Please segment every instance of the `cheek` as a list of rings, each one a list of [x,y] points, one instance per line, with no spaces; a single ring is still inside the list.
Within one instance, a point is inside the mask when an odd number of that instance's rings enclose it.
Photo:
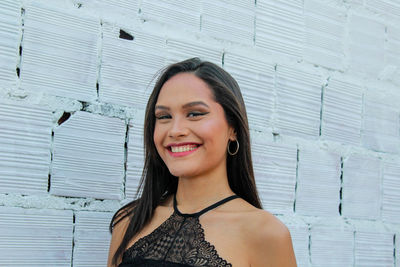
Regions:
[[[160,153],[159,149],[162,147],[162,133],[160,127],[156,126],[158,125],[156,123],[153,135],[153,141],[155,145],[158,152]]]
[[[222,121],[210,121],[206,123],[205,123],[202,128],[201,130],[203,134],[209,142],[210,143],[215,147],[220,146],[225,146],[225,144],[228,140],[228,127],[226,122]]]

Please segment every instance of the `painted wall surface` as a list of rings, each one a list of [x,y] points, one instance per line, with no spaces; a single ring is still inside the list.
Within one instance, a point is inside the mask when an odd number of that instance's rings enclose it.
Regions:
[[[291,230],[298,266],[400,266],[400,2],[387,0],[186,0],[0,0],[0,266],[106,266],[110,236],[107,229],[112,214],[123,204],[134,199],[143,163],[142,131],[145,105],[153,84],[152,78],[158,70],[170,63],[196,56],[222,66],[236,78],[241,87],[250,121],[252,149],[257,184],[265,209],[277,215]]]

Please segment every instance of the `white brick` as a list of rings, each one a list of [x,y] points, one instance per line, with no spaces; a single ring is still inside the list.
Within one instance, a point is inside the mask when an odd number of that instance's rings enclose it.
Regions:
[[[88,8],[94,10],[101,13],[102,15],[114,17],[117,16],[121,16],[121,14],[131,17],[139,12],[139,0],[72,0],[76,5],[80,4],[82,8]]]
[[[165,58],[165,42],[164,38],[137,30],[121,29],[132,34],[134,39],[130,40],[120,39],[119,36],[121,28],[114,25],[107,24],[103,24],[103,42],[101,76],[99,95],[101,101],[130,106],[145,107],[148,98],[152,90],[152,79],[156,73],[164,66]]]
[[[52,95],[63,96],[85,101],[92,101],[96,99],[97,62],[97,43],[100,32],[100,22],[90,18],[71,14],[48,7],[36,5],[32,5],[26,8],[26,13],[23,50],[21,72],[21,87],[27,90],[38,92],[43,91]]]
[[[383,186],[382,184],[383,189],[382,194],[382,219],[394,223],[400,223],[400,161],[384,161],[383,176]]]
[[[107,264],[109,245],[111,239],[111,235],[108,228],[113,214],[108,212],[95,212],[81,211],[76,213],[75,221],[74,244],[74,249],[73,266],[77,267],[84,266],[106,266]]]
[[[340,193],[339,195],[341,184],[340,180],[341,168],[341,163],[339,155],[329,152],[313,149],[300,149],[299,153],[298,176],[296,198],[296,213],[307,215],[320,216],[339,216]]]
[[[17,58],[19,46],[20,37],[21,11],[20,5],[17,1],[7,0],[3,0],[0,7],[0,25],[1,23],[0,32],[0,87],[5,87],[10,86],[15,87],[17,78],[16,72],[17,62]]]
[[[0,266],[63,266],[68,267],[71,265],[70,261],[72,254],[72,243],[73,221],[72,212],[67,210],[41,210],[6,207],[0,207],[0,226],[2,230],[0,233]]]
[[[379,219],[380,215],[381,197],[381,177],[380,171],[381,165],[380,160],[365,156],[353,155],[344,161],[343,168],[342,211],[342,216],[363,219]]]
[[[130,200],[136,199],[136,195],[139,184],[142,174],[144,163],[144,153],[143,130],[143,120],[137,118],[134,123],[130,125],[129,134],[128,151],[127,164],[126,187],[126,198]]]
[[[366,7],[379,12],[386,15],[386,16],[391,15],[391,17],[398,18],[396,19],[400,18],[400,2],[397,0],[365,0],[365,5]]]
[[[202,60],[209,61],[219,66],[223,65],[222,64],[222,57],[223,51],[222,47],[218,47],[202,42],[196,42],[192,40],[179,39],[167,39],[167,53],[166,64],[174,63],[198,56]]]
[[[274,105],[274,80],[275,74],[274,65],[266,61],[232,53],[226,53],[224,57],[224,68],[233,76],[240,86],[241,92],[245,102],[250,129],[253,129],[261,131],[265,130],[267,126],[271,127],[271,122]]]
[[[0,184],[0,193],[15,193],[28,194],[43,193],[47,192],[50,161],[51,157],[50,153],[52,121],[52,115],[51,111],[36,105],[32,105],[22,102],[4,102],[0,101]]]
[[[400,109],[398,105],[400,98],[396,99],[395,95],[385,95],[377,93],[371,90],[366,93],[363,120],[364,118],[362,139],[364,146],[371,150],[388,152],[391,153],[399,153],[400,149]]]
[[[293,247],[295,254],[297,265],[297,266],[306,267],[312,266],[310,265],[309,250],[309,234],[310,236],[309,230],[307,225],[303,225],[299,224],[294,225],[286,224],[290,232],[292,240]]]
[[[385,26],[381,23],[375,20],[362,16],[355,15],[351,16],[348,31],[349,40],[350,64],[350,68],[356,72],[361,72],[373,77],[377,77],[377,74],[383,69],[384,59]]]
[[[55,128],[53,160],[50,193],[58,195],[81,197],[90,197],[104,199],[118,199],[122,196],[120,190],[124,172],[124,148],[126,127],[123,121],[119,119],[106,117],[85,112],[78,112],[56,129]]]
[[[322,83],[321,78],[319,75],[309,72],[301,71],[295,68],[278,65],[277,69],[276,88],[277,92],[276,109],[276,127],[275,131],[279,133],[315,139],[319,136],[321,104],[321,97]]]
[[[254,33],[254,22],[255,16],[254,5],[254,1],[248,0],[233,1],[221,0],[214,1],[210,0],[203,0],[203,11],[201,23],[201,29],[203,33],[217,38],[249,45],[253,45]]]
[[[304,43],[304,31],[303,0],[278,0],[274,1],[264,0],[258,0],[256,10],[256,38],[255,43],[257,47],[261,47],[273,52],[277,52],[287,54],[299,58],[302,56],[302,51]]]
[[[344,40],[346,17],[345,8],[327,4],[320,1],[310,0],[306,0],[304,9],[305,15],[305,36],[304,55],[306,60],[329,68],[338,69],[343,69],[344,51]]]
[[[393,243],[393,234],[389,233],[381,233],[369,231],[356,231],[355,236],[355,266],[386,267],[390,266],[394,267],[394,259],[393,254],[394,250]]]
[[[149,20],[149,21],[153,20],[169,24],[180,27],[186,27],[191,30],[197,31],[201,30],[200,29],[201,1],[191,0],[161,0],[157,1],[147,0],[143,0],[140,8],[143,19]]]
[[[388,24],[386,28],[387,30],[387,39],[385,45],[385,61],[386,65],[388,64],[398,66],[396,67],[400,68],[400,17],[397,24]]]
[[[362,90],[361,86],[348,82],[337,79],[333,79],[329,81],[324,93],[323,100],[322,125],[321,135],[323,139],[330,140],[346,144],[359,145],[361,136],[361,125],[362,103]]]
[[[321,225],[316,225],[311,227],[311,243],[310,250],[312,266],[315,267],[335,267],[339,266],[344,267],[354,267],[353,263],[354,235],[353,230],[343,227],[332,225],[333,226]]]
[[[287,214],[293,212],[293,205],[295,194],[296,171],[297,151],[297,147],[279,144],[266,143],[266,142],[259,140],[252,140],[252,156],[257,187],[264,209],[276,214]]]

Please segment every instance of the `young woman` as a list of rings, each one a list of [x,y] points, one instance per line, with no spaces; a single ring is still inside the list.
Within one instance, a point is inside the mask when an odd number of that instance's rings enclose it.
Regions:
[[[256,190],[251,157],[248,124],[245,107],[238,84],[227,72],[214,64],[194,58],[168,66],[160,76],[149,99],[146,110],[144,130],[145,162],[141,185],[143,190],[140,198],[126,205],[116,212],[110,224],[112,236],[109,253],[108,266],[262,266],[292,267],[296,265],[290,234],[286,226],[270,213],[263,210]]]

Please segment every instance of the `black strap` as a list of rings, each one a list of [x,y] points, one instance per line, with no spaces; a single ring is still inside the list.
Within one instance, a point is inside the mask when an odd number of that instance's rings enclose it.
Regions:
[[[175,212],[179,215],[185,217],[198,217],[207,212],[229,201],[240,197],[236,195],[234,195],[230,196],[219,201],[215,203],[208,207],[207,207],[200,211],[195,213],[189,214],[184,214],[179,211],[177,207],[176,194],[174,196],[174,204],[173,202]]]

